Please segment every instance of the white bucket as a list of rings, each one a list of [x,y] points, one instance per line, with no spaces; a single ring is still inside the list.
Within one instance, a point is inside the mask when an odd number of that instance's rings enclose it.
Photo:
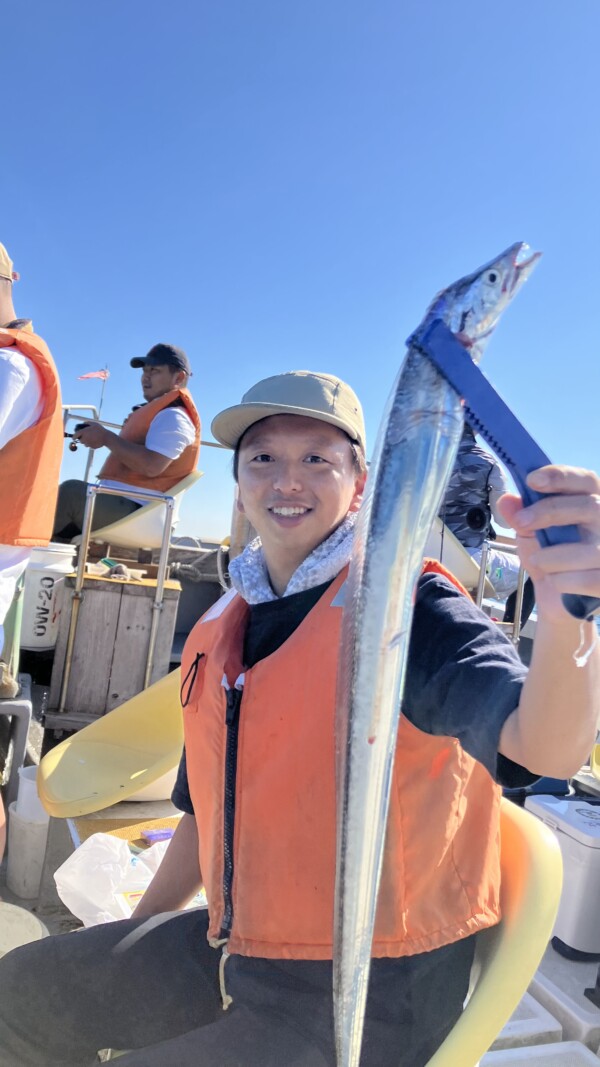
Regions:
[[[33,899],[39,895],[48,831],[49,822],[37,822],[21,818],[16,810],[16,801],[9,805],[8,836],[8,856],[6,874],[6,884],[10,891],[22,899]]]
[[[64,582],[64,575],[74,572],[74,557],[77,550],[75,545],[50,543],[46,548],[33,548],[25,576],[23,609],[20,646],[25,649],[42,651],[53,649],[57,640]]]
[[[29,911],[17,905],[4,902],[0,902],[0,957],[17,947],[48,936],[48,929],[38,918]]]
[[[39,823],[48,823],[49,816],[42,804],[38,794],[36,781],[38,768],[35,766],[19,767],[18,772],[19,780],[17,796],[15,804],[16,812],[21,819]]]

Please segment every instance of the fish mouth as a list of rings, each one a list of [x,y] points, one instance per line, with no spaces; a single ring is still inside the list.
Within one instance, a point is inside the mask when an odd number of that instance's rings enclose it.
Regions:
[[[539,259],[541,258],[542,253],[538,251],[533,251],[527,244],[523,243],[514,258],[513,265],[515,272],[515,281],[524,281],[529,275]]]

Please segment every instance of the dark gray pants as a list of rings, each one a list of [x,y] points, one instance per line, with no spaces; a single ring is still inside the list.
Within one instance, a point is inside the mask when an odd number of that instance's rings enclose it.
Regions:
[[[204,909],[157,916],[148,920],[127,920],[49,938],[18,948],[0,960],[0,1067],[92,1067],[99,1048],[132,1049],[118,1061],[120,1067],[332,1067],[335,1063],[330,963],[262,960],[231,956],[224,967],[224,983],[234,1003],[224,1012],[219,985],[220,950],[212,950],[206,941],[207,914]],[[378,975],[369,992],[368,1021],[361,1064],[365,1067],[423,1067],[461,1012],[473,951],[473,937],[436,952],[399,960],[374,960]]]
[[[69,480],[60,484],[55,514],[52,542],[69,542],[82,531],[87,489],[87,483],[79,480]],[[121,519],[139,508],[139,504],[125,497],[99,494],[96,499],[92,527],[94,531]]]

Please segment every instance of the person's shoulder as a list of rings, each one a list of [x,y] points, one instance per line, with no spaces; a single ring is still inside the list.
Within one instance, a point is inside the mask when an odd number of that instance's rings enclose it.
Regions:
[[[0,367],[5,377],[9,376],[17,378],[27,379],[34,364],[17,346],[13,345],[7,348],[0,348]]]
[[[441,645],[446,638],[452,642],[457,641],[462,646],[470,643],[472,648],[487,649],[493,656],[520,662],[517,651],[511,641],[498,627],[495,621],[476,605],[472,597],[462,591],[448,578],[436,572],[427,572],[420,577],[417,587],[413,632],[431,648],[432,633],[436,633]]]
[[[162,409],[153,416],[152,423],[166,428],[167,427],[187,426],[187,423],[193,427],[192,420],[185,407],[175,406],[171,405]]]
[[[191,443],[195,436],[195,429],[192,419],[184,408],[170,406],[161,410],[151,419],[147,434],[162,437],[171,435],[179,437],[187,443]]]
[[[472,598],[454,583],[451,578],[440,572],[434,570],[423,572],[418,581],[415,608],[419,610],[420,615],[426,614],[433,626],[437,620],[446,624],[456,622],[474,624],[487,627],[489,621],[486,615],[477,607]]]
[[[434,600],[448,597],[465,599],[472,603],[471,598],[466,596],[452,580],[451,576],[436,569],[432,569],[423,571],[419,578],[417,588],[417,596],[419,600],[430,598]]]

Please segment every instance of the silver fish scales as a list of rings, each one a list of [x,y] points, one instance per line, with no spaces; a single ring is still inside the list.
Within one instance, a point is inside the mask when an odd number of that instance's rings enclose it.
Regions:
[[[439,293],[412,337],[384,413],[368,477],[364,501],[359,516],[345,597],[338,679],[336,720],[338,815],[334,935],[334,1010],[338,1067],[359,1067],[378,890],[384,855],[385,835],[415,589],[421,569],[425,543],[454,465],[464,423],[460,398],[419,349],[418,336],[434,319],[442,319],[478,362],[499,318],[533,268],[540,255],[519,242],[478,270]]]

